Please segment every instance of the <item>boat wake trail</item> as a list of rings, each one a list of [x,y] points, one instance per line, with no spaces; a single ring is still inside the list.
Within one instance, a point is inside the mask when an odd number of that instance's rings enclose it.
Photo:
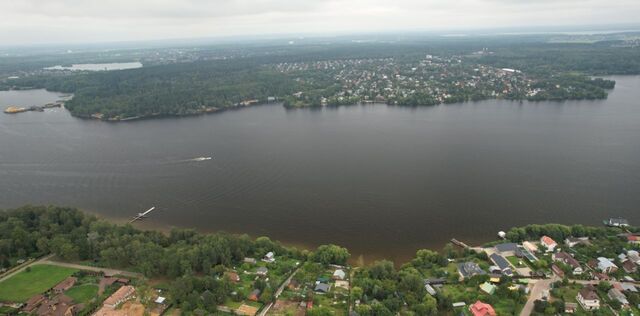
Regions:
[[[168,162],[166,163],[171,164],[190,163],[193,162],[202,162],[212,160],[212,157],[206,157],[202,156],[204,157],[197,157],[189,159],[185,159]]]

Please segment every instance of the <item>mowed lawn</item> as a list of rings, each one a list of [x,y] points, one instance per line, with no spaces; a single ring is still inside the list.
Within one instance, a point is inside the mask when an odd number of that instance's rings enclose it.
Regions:
[[[92,299],[97,296],[98,290],[99,289],[98,285],[92,284],[85,284],[81,285],[75,286],[64,293],[73,299],[77,303],[84,303],[88,302]]]
[[[79,271],[75,269],[50,265],[32,265],[30,272],[23,271],[0,283],[0,301],[24,302],[34,295],[43,293],[77,271]]]

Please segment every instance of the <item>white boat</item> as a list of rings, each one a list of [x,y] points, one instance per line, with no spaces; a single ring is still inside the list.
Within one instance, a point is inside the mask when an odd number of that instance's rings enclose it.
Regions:
[[[213,158],[211,157],[196,157],[198,158],[194,158],[193,161],[203,161],[210,160]]]

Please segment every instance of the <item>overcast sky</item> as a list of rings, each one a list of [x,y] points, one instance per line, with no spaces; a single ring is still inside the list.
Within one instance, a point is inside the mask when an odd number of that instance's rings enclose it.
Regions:
[[[0,43],[5,45],[18,44],[67,42],[94,42],[181,38],[215,37],[222,36],[289,33],[328,34],[356,32],[405,31],[434,31],[505,27],[581,25],[594,25],[638,23],[640,15],[640,0],[280,0],[0,0]]]

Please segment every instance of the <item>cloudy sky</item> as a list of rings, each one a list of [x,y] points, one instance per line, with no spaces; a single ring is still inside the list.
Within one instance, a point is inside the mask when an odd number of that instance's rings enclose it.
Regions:
[[[310,34],[329,34],[357,32],[404,31],[437,31],[511,27],[619,24],[637,23],[640,15],[640,0],[634,0],[276,0],[0,0],[0,44],[16,44],[71,42],[94,42],[181,38],[193,38],[241,35],[301,33]]]

